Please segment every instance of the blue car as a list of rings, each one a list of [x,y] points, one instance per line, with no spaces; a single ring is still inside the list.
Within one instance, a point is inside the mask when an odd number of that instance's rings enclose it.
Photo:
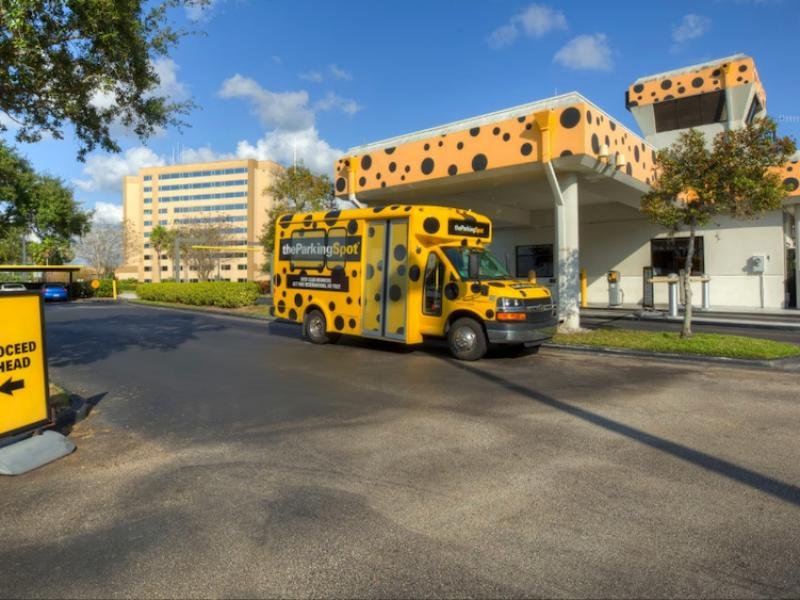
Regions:
[[[45,283],[42,288],[43,297],[45,301],[65,301],[69,300],[68,292],[64,284],[56,283]]]

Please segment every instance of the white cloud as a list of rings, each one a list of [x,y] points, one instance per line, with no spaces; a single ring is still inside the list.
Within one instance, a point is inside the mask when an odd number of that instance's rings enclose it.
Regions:
[[[73,183],[81,190],[89,192],[97,192],[120,193],[122,182],[122,177],[137,174],[140,169],[152,166],[163,166],[166,162],[163,157],[158,155],[148,148],[140,146],[128,150],[121,154],[110,155],[98,154],[89,157],[83,170],[84,179],[74,179]]]
[[[186,85],[182,82],[178,80],[178,72],[180,68],[173,60],[167,57],[159,57],[153,62],[153,66],[159,78],[160,82],[153,95],[168,97],[171,101],[178,101],[186,99],[189,95]]]
[[[237,158],[254,158],[260,160],[271,160],[290,166],[296,156],[298,162],[302,161],[308,168],[317,173],[330,173],[333,167],[334,161],[343,155],[343,150],[331,147],[326,141],[320,138],[317,130],[313,126],[303,130],[289,131],[276,130],[268,132],[254,144],[246,140],[240,141],[237,145],[236,152]]]
[[[539,38],[554,30],[566,30],[567,22],[563,12],[542,4],[532,4],[522,12],[512,17],[508,23],[497,28],[488,36],[487,41],[491,47],[497,49],[512,44],[523,32],[527,37]]]
[[[237,74],[224,82],[219,92],[221,98],[243,98],[249,100],[252,106],[252,111],[260,120],[264,126],[290,130],[305,129],[313,125],[314,115],[308,105],[309,99],[308,93],[303,90],[292,92],[273,92],[265,89],[252,79]]]
[[[591,35],[581,35],[572,39],[555,54],[554,61],[568,68],[576,70],[596,70],[607,71],[613,68],[612,52],[605,34],[600,33]]]
[[[96,201],[94,207],[93,221],[97,222],[120,223],[123,217],[123,209],[121,205],[100,201]]]
[[[672,48],[673,51],[679,50],[681,46],[689,41],[700,37],[708,31],[711,25],[711,20],[701,15],[690,13],[684,15],[679,25],[673,27],[672,38],[675,43]]]
[[[337,109],[351,116],[363,109],[355,100],[344,98],[332,92],[328,92],[324,98],[316,102],[314,106],[317,110],[326,111]]]
[[[329,67],[329,71],[334,78],[340,80],[351,81],[353,78],[351,73],[345,70],[340,68],[335,64],[331,64]]]
[[[318,71],[311,71],[303,73],[298,75],[299,78],[305,80],[317,83],[323,82],[323,78],[322,74]]]
[[[211,17],[215,6],[219,4],[222,0],[189,0],[184,7],[185,14],[187,19],[192,22],[208,21]]]

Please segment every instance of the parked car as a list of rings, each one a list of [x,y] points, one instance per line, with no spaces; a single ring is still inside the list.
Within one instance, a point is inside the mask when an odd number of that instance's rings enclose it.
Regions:
[[[26,291],[27,289],[24,284],[15,282],[13,283],[4,283],[0,284],[0,292],[7,292]]]
[[[60,283],[45,283],[42,287],[42,293],[45,301],[66,301],[70,299],[65,285]]]

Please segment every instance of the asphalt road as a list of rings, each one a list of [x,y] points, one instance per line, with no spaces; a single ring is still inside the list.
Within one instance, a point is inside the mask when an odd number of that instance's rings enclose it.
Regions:
[[[384,344],[347,342],[321,347],[301,342],[297,327],[132,306],[74,304],[46,309],[51,378],[96,403],[94,411],[71,434],[80,449],[65,459],[19,478],[0,478],[0,597],[534,597],[800,597],[800,399],[796,375],[549,351],[521,358],[494,357],[475,363],[453,362],[439,344],[411,350]]]

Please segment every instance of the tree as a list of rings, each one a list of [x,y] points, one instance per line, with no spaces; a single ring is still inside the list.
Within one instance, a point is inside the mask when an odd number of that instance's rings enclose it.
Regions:
[[[188,270],[196,271],[199,281],[208,281],[215,268],[219,266],[221,259],[221,251],[217,249],[202,248],[202,246],[215,247],[230,245],[231,239],[231,226],[228,221],[210,214],[204,217],[195,218],[196,222],[179,229],[178,234],[181,240],[181,253],[186,262]]]
[[[48,237],[38,242],[33,242],[29,243],[30,254],[34,264],[55,265],[59,265],[67,263],[74,259],[74,255],[69,240],[66,240],[52,237]]]
[[[168,97],[154,95],[160,82],[152,59],[165,55],[185,32],[166,24],[168,10],[182,4],[204,4],[209,0],[165,0],[146,10],[144,0],[0,0],[0,108],[17,125],[16,140],[24,142],[37,142],[45,133],[61,140],[64,122],[70,122],[80,143],[78,158],[83,161],[88,152],[99,146],[105,151],[118,152],[120,148],[112,136],[111,126],[119,122],[142,139],[167,126],[183,125],[178,116],[187,112],[192,103],[172,103]],[[0,123],[0,131],[7,130],[6,126]]]
[[[157,277],[157,281],[161,281],[161,256],[164,251],[171,253],[174,240],[175,232],[159,224],[153,227],[150,237],[150,244],[155,253],[156,259],[155,261]],[[175,274],[175,279],[178,279],[177,274]]]
[[[266,255],[270,258],[273,252],[275,235],[275,225],[279,217],[285,214],[290,214],[325,210],[334,208],[336,204],[332,183],[327,175],[315,175],[301,163],[281,171],[273,182],[264,192],[273,196],[273,205],[268,211],[268,219],[264,227],[260,241],[264,247]]]
[[[643,196],[641,206],[652,222],[664,226],[674,232],[685,230],[689,232],[688,251],[685,258],[684,273],[685,310],[681,337],[691,337],[692,299],[690,280],[697,228],[705,226],[717,215],[727,215],[740,219],[753,219],[768,211],[780,209],[787,192],[777,174],[770,170],[784,165],[795,150],[795,142],[789,137],[777,138],[775,121],[765,118],[756,121],[742,129],[723,132],[717,135],[709,146],[702,133],[693,129],[681,134],[676,143],[658,152],[656,163],[657,176],[651,191]]]
[[[132,233],[133,227],[129,222],[116,223],[107,221],[100,221],[94,220],[90,230],[75,243],[75,254],[86,261],[98,277],[113,277],[115,271],[136,249]]]
[[[0,142],[0,239],[19,234],[19,245],[22,249],[22,241],[32,234],[38,239],[36,253],[52,261],[66,261],[69,254],[69,245],[73,237],[84,235],[88,230],[91,217],[91,211],[84,211],[74,199],[72,190],[60,179],[34,171],[30,163],[16,152]]]

